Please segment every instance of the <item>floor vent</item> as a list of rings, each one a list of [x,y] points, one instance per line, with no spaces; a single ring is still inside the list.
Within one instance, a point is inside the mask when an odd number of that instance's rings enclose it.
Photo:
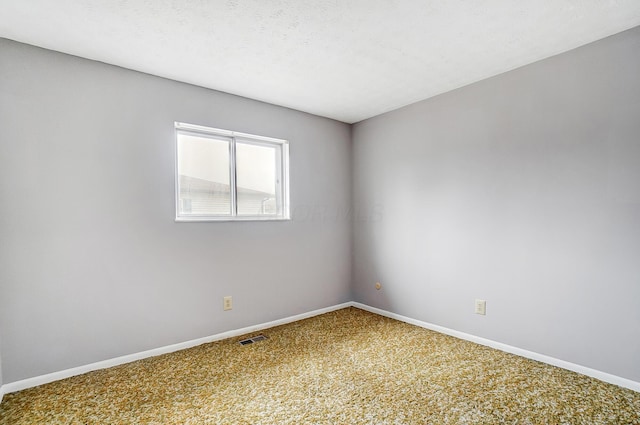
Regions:
[[[239,343],[242,345],[246,345],[261,341],[267,339],[267,337],[261,334],[248,339],[242,340]]]

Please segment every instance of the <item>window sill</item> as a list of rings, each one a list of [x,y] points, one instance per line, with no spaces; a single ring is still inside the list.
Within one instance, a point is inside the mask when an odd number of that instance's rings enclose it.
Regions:
[[[260,221],[264,222],[283,221],[291,221],[291,218],[281,217],[268,217],[246,216],[241,217],[176,217],[174,221],[178,223],[193,222],[235,222]]]

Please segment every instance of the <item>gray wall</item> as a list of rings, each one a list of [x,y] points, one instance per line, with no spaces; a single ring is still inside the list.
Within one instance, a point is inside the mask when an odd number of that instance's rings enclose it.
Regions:
[[[381,208],[381,218],[357,220],[354,229],[354,296],[357,301],[428,322],[509,344],[640,382],[640,27],[604,40],[357,124],[353,130],[353,188],[356,206]],[[487,316],[473,315],[474,298],[487,299]],[[385,286],[379,292],[373,288],[377,279]]]
[[[0,39],[0,292],[0,330],[4,383],[252,325],[348,301],[351,272],[350,222],[339,213],[350,207],[350,126],[332,120]],[[292,222],[174,223],[174,120],[290,140]],[[234,310],[222,312],[222,296],[234,296]]]

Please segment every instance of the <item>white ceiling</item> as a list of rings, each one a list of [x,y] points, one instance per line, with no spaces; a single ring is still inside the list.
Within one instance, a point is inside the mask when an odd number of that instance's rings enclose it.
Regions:
[[[11,39],[152,74],[272,103],[351,123],[439,94],[640,25],[640,0],[288,0],[0,0],[0,36]]]

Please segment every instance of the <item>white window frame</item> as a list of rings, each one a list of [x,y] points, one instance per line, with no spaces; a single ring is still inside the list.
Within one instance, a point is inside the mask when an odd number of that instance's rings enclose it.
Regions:
[[[287,140],[255,135],[179,122],[175,122],[175,206],[176,222],[228,221],[277,221],[290,220],[289,187],[289,144]],[[180,213],[180,191],[178,145],[178,138],[179,134],[188,134],[202,137],[223,138],[229,140],[230,190],[231,214],[221,215],[186,215]],[[278,182],[276,188],[276,199],[281,199],[281,205],[278,205],[279,214],[271,215],[238,215],[237,208],[236,161],[236,144],[238,142],[263,146],[278,146],[280,154],[277,159],[279,167]]]

